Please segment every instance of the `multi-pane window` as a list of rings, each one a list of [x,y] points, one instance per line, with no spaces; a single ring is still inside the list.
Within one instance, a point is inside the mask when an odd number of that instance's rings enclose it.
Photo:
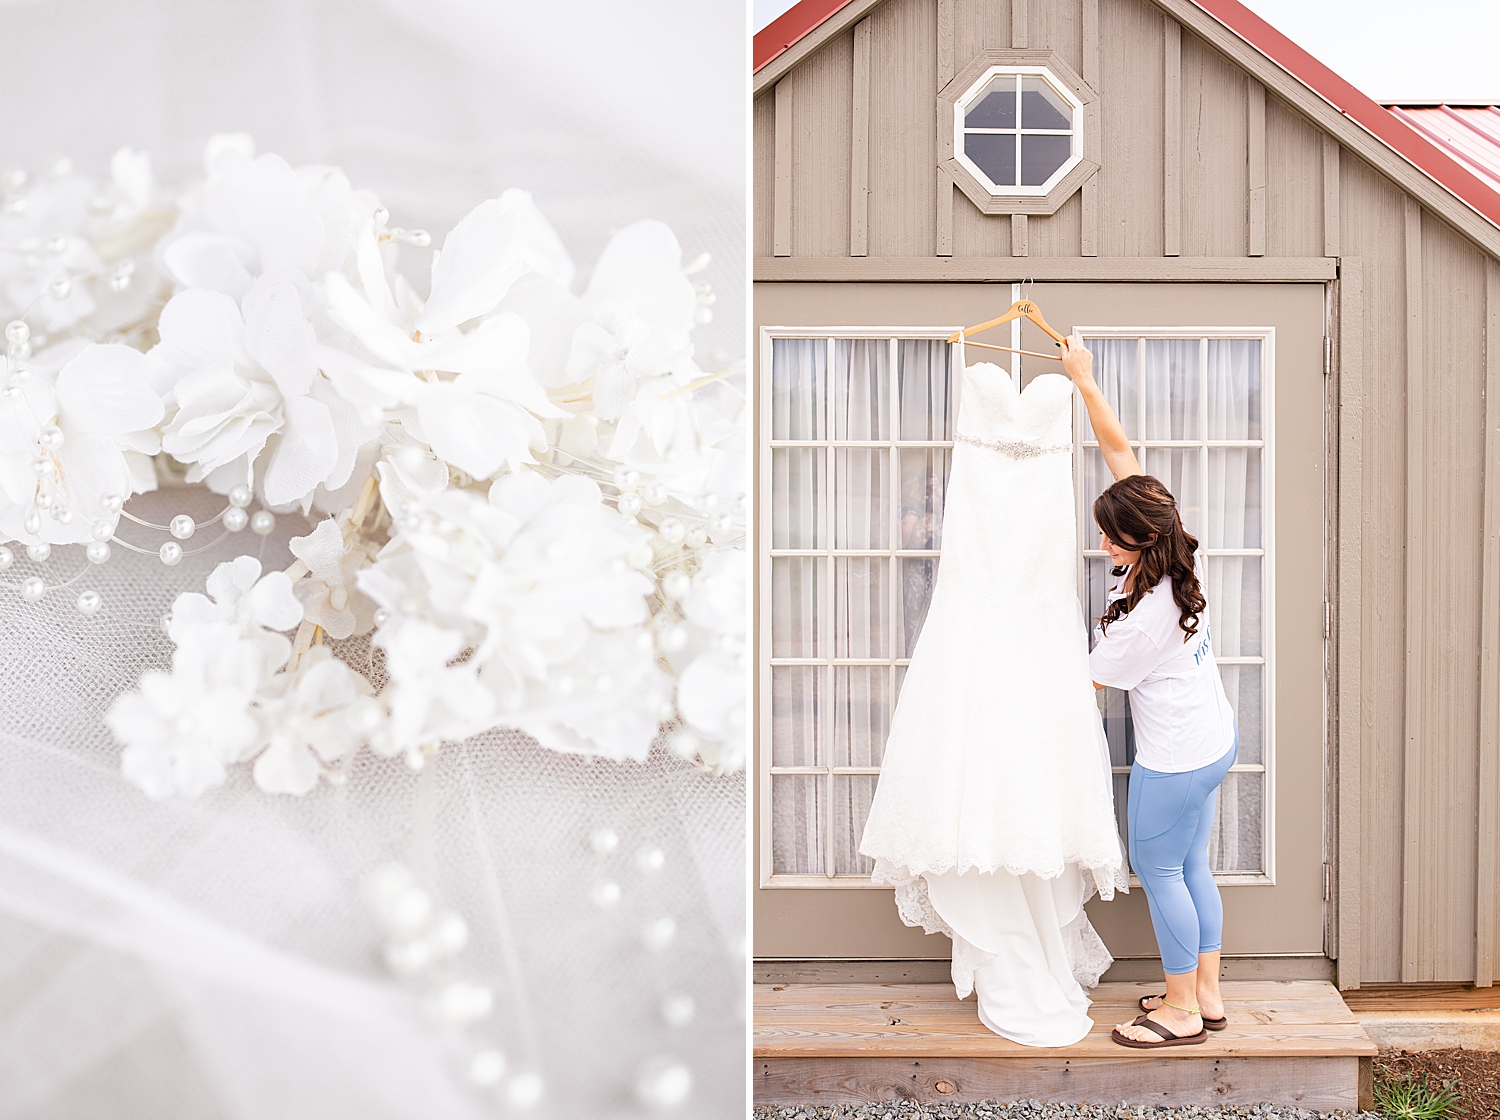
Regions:
[[[994,195],[1042,194],[1076,164],[1082,152],[1082,106],[1076,96],[1042,67],[995,67],[991,68],[955,105],[955,154]]]
[[[1209,863],[1225,880],[1257,878],[1270,872],[1271,666],[1271,597],[1269,481],[1271,332],[1080,331],[1094,354],[1094,377],[1117,412],[1144,470],[1160,479],[1175,495],[1186,530],[1198,538],[1215,655],[1241,733],[1238,760],[1221,787]],[[1083,556],[1081,574],[1086,615],[1096,619],[1104,610],[1109,567],[1091,511],[1092,501],[1111,481],[1080,400],[1077,407],[1076,487]],[[1099,695],[1115,774],[1116,803],[1124,835],[1126,783],[1135,748],[1127,694],[1110,688]]]
[[[957,397],[949,365],[956,356],[935,330],[858,336],[811,334],[768,338],[763,396],[761,605],[763,718],[762,773],[764,864],[774,885],[855,886],[867,883],[871,863],[857,853],[896,699],[936,580],[942,537],[942,515]],[[1242,735],[1238,762],[1222,788],[1210,857],[1221,881],[1256,881],[1270,871],[1271,645],[1270,518],[1266,463],[1270,444],[1271,332],[1136,332],[1088,332],[1097,379],[1118,412],[1144,466],[1176,494],[1187,528],[1200,538],[1215,650]],[[1075,475],[1081,533],[1080,582],[1089,618],[1102,614],[1106,569],[1090,510],[1093,499],[1110,481],[1080,404],[1075,430]],[[1116,805],[1124,834],[1126,779],[1134,748],[1127,694],[1109,690],[1099,695],[1115,773]]]

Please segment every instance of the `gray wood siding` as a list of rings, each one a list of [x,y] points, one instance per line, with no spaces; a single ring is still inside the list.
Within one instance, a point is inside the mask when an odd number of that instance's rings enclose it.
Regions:
[[[854,31],[845,29],[780,79],[793,117],[787,183],[791,256],[806,261],[780,279],[869,281],[1027,278],[1029,260],[1043,279],[1156,278],[1201,279],[1204,264],[1227,270],[1222,279],[1308,278],[1307,262],[1340,257],[1347,267],[1330,291],[1334,361],[1328,455],[1338,479],[1329,497],[1328,585],[1335,604],[1327,683],[1332,733],[1330,850],[1335,861],[1336,928],[1329,929],[1342,985],[1493,980],[1500,960],[1500,622],[1500,246],[1377,153],[1350,151],[1361,143],[1245,55],[1226,56],[1227,45],[1174,0],[889,0],[869,11],[867,259],[850,260]],[[1099,92],[1100,171],[1051,215],[984,215],[937,168],[938,89],[982,50],[1019,44],[1054,51]],[[773,253],[776,91],[758,96],[754,117],[756,256]]]

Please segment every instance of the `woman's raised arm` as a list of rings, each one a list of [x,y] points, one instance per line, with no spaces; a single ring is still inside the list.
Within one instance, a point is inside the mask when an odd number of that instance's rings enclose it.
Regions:
[[[1080,391],[1104,459],[1115,480],[1132,475],[1144,474],[1116,413],[1092,377],[1092,353],[1075,337],[1064,339],[1062,364],[1065,372]]]

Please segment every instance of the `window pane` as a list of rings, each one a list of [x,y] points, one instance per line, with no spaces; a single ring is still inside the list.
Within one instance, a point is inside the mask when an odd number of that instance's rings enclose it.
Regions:
[[[1264,773],[1230,773],[1220,787],[1214,827],[1209,844],[1209,864],[1213,871],[1259,871],[1263,869],[1262,837],[1264,798]]]
[[[1261,355],[1262,347],[1260,339],[1210,339],[1208,343],[1208,392],[1209,438],[1217,440],[1261,439],[1262,385]]]
[[[1203,537],[1201,452],[1198,448],[1145,448],[1141,458],[1143,470],[1161,481],[1173,495],[1176,500],[1181,518],[1187,531],[1195,537]]]
[[[966,113],[964,123],[966,128],[999,128],[1012,129],[1016,127],[1016,79],[1012,76],[998,76],[990,82],[985,91],[971,106]]]
[[[1229,701],[1235,711],[1240,737],[1238,761],[1242,763],[1264,763],[1264,665],[1220,665],[1220,673]]]
[[[1127,810],[1128,788],[1128,774],[1112,775],[1112,780],[1117,828],[1126,852],[1128,853],[1128,815]]]
[[[808,766],[825,764],[819,747],[823,712],[823,684],[827,670],[819,666],[773,666],[771,671],[772,707],[772,766]]]
[[[891,510],[889,484],[890,470],[890,452],[886,450],[858,449],[836,449],[835,457],[834,547],[842,549],[885,549],[890,547]]]
[[[858,849],[876,787],[877,775],[836,775],[834,779],[835,873],[841,875],[869,875],[873,869],[874,861],[859,854]]]
[[[1071,156],[1072,137],[1063,135],[1024,135],[1022,139],[1021,184],[1028,186],[1038,186],[1044,184]]]
[[[1211,448],[1208,453],[1208,523],[1205,543],[1212,548],[1262,548],[1262,493],[1261,476],[1262,450],[1258,448]]]
[[[1213,645],[1216,656],[1263,656],[1262,561],[1261,557],[1208,557],[1205,562],[1205,596],[1209,603]]]
[[[890,669],[886,666],[838,666],[833,668],[834,690],[834,738],[831,764],[837,766],[879,766],[888,732],[892,701],[890,695]]]
[[[1042,77],[1035,75],[1023,75],[1021,81],[1022,127],[1026,129],[1072,129],[1072,108],[1062,96]]]
[[[833,385],[834,440],[888,440],[890,436],[890,342],[884,339],[838,340],[835,344],[835,365]]]
[[[964,140],[964,152],[996,186],[1015,185],[1015,145],[1016,137],[1012,134],[966,134]]]
[[[772,817],[772,874],[826,874],[825,853],[827,809],[827,777],[816,775],[771,775]]]
[[[889,600],[889,559],[885,557],[835,558],[836,605],[835,618],[835,656],[842,658],[886,658],[890,656],[892,635]]]
[[[771,545],[772,549],[809,549],[822,547],[822,502],[825,484],[826,451],[819,448],[778,448],[772,450]]]
[[[899,700],[901,690],[907,670],[907,666],[902,665],[895,666],[895,682],[892,700],[894,711],[894,706]]]
[[[900,439],[916,441],[946,441],[951,439],[951,423],[954,403],[950,380],[949,363],[950,346],[945,340],[903,339],[898,342],[898,367],[900,406]]]
[[[777,339],[773,341],[772,370],[772,440],[809,440],[826,438],[824,425],[825,409],[827,346],[826,339]]]
[[[900,452],[900,501],[898,515],[897,547],[904,550],[940,549],[943,509],[951,452],[944,448],[921,449],[904,448]]]
[[[898,648],[899,656],[910,657],[914,649],[929,606],[936,580],[939,560],[935,558],[918,558],[904,557],[898,559],[901,582],[900,589],[901,632]]]
[[[1196,440],[1203,439],[1200,406],[1200,342],[1196,339],[1148,339],[1146,343],[1145,394],[1145,440]]]
[[[1134,440],[1139,438],[1139,342],[1135,339],[1090,339],[1087,344],[1095,356],[1093,372],[1100,389],[1117,413],[1128,438]],[[1086,417],[1083,437],[1091,442],[1097,439]]]
[[[1105,462],[1101,451],[1096,448],[1083,449],[1082,491],[1083,511],[1083,525],[1081,537],[1081,546],[1086,549],[1096,550],[1100,548],[1100,536],[1092,511],[1094,500],[1115,481]]]
[[[827,581],[826,560],[810,557],[780,557],[771,560],[772,632],[772,656],[779,658],[804,658],[820,656],[818,636],[818,605],[826,589],[819,586]]]

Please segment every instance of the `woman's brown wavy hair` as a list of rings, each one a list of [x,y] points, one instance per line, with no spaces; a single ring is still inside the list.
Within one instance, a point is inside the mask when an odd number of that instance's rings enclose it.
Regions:
[[[1207,607],[1193,563],[1199,541],[1185,531],[1173,495],[1157,478],[1145,474],[1123,477],[1104,491],[1094,503],[1093,514],[1098,527],[1112,541],[1123,548],[1129,548],[1128,541],[1144,542],[1156,539],[1142,547],[1131,589],[1123,599],[1113,600],[1099,620],[1103,630],[1133,609],[1164,577],[1171,577],[1173,597],[1181,613],[1179,624],[1185,635],[1184,641],[1197,632],[1200,615]]]

